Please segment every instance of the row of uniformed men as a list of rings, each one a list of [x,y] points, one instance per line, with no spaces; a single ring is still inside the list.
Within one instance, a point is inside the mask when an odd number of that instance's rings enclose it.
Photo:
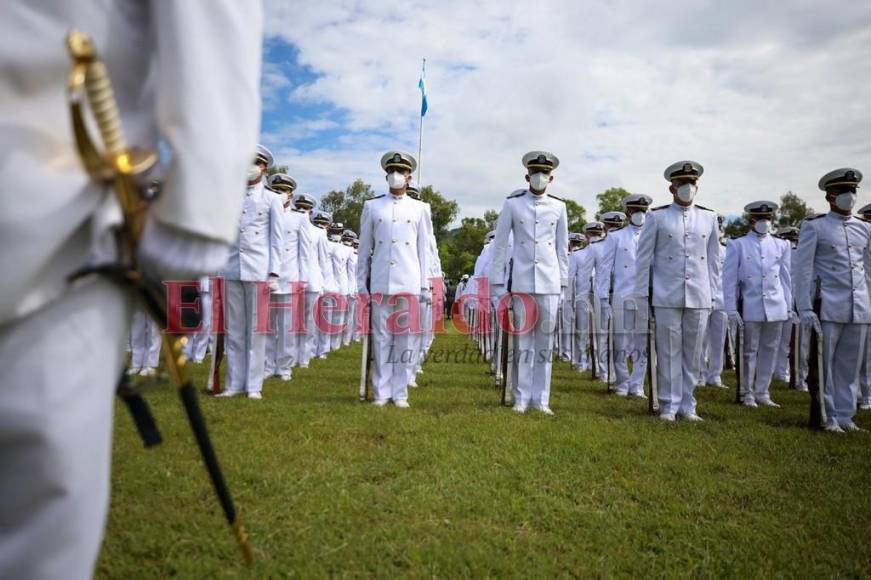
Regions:
[[[743,330],[743,404],[777,406],[768,392],[772,376],[789,381],[790,337],[800,318],[824,334],[826,370],[825,398],[829,430],[856,429],[853,419],[857,397],[862,408],[871,408],[871,370],[866,353],[871,312],[868,295],[869,228],[862,220],[871,221],[871,203],[860,209],[858,219],[851,215],[862,173],[849,167],[828,173],[818,183],[831,205],[830,213],[806,220],[801,244],[797,228],[786,228],[773,235],[771,226],[778,208],[774,202],[758,201],[744,207],[751,229],[745,236],[727,242],[722,234],[723,217],[693,202],[704,168],[696,162],[682,160],[665,171],[674,203],[651,210],[652,197],[633,193],[622,200],[624,212],[605,212],[601,221],[585,224],[583,233],[570,233],[567,277],[560,289],[555,318],[546,300],[539,315],[556,340],[560,357],[579,371],[595,367],[594,376],[613,383],[616,395],[644,397],[649,308],[652,304],[657,321],[656,337],[660,415],[669,422],[679,416],[699,422],[693,390],[696,385],[722,386],[721,376],[728,328]],[[506,269],[496,260],[518,249],[517,237],[536,248],[530,271],[518,270],[516,254],[511,262],[512,276],[520,275],[523,286],[537,291],[547,285],[537,266],[545,260],[539,252],[554,246],[537,210],[523,219],[513,218],[500,253],[494,251],[499,229],[489,233],[472,278],[464,276],[457,289],[458,297],[467,294],[466,315],[476,308],[479,321],[492,313]],[[529,404],[548,412],[550,362],[543,362],[540,371],[517,387],[515,411],[524,412]],[[796,388],[807,391],[809,332],[801,332],[798,377],[794,377]],[[509,195],[508,210],[522,204],[522,199],[546,201],[532,188]],[[487,280],[497,288],[489,302],[476,303],[474,295]],[[499,342],[490,334],[477,334],[485,351]],[[825,304],[818,317],[811,307],[814,295]],[[554,155],[536,151],[551,161],[551,172],[558,163]],[[548,353],[553,345],[541,336],[539,345]],[[545,171],[529,171],[527,179]],[[550,275],[557,276],[558,258]],[[512,279],[512,291],[524,292],[516,286]],[[598,353],[594,361],[587,351]],[[591,334],[596,348],[590,349]]]
[[[331,213],[315,210],[317,202],[309,193],[296,193],[297,182],[281,172],[265,178],[273,163],[272,154],[266,147],[260,146],[251,169],[239,224],[239,236],[222,273],[227,379],[221,398],[246,394],[250,399],[261,400],[264,377],[274,376],[290,381],[294,365],[306,369],[314,356],[325,360],[329,352],[360,338],[361,325],[357,315],[358,281],[358,236],[338,223],[333,223]],[[159,330],[147,317],[137,315],[131,342],[133,352],[131,371],[152,375],[159,356]],[[428,300],[421,303],[420,320],[424,332],[412,335],[403,359],[412,362],[404,387],[416,385],[416,374],[420,373],[422,361],[432,343],[433,303]],[[187,355],[196,362],[202,362],[209,343],[214,351],[217,340],[211,329],[211,285],[208,277],[199,281],[204,319],[202,329],[190,338]],[[419,189],[409,181],[407,187],[410,201],[417,207],[426,208],[427,225],[424,249],[428,254],[427,280],[441,280],[441,270],[429,215],[429,205],[419,200]],[[258,289],[268,288],[270,295],[270,333],[257,331],[257,307],[265,301],[257,296]],[[303,333],[293,319],[294,313],[304,311]],[[441,285],[437,284],[436,296],[441,296]],[[294,300],[304,301],[301,309]],[[154,328],[141,331],[148,324]]]

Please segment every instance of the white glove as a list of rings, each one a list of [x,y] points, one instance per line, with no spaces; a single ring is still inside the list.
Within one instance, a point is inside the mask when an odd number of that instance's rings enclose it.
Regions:
[[[279,288],[279,284],[278,279],[274,277],[270,277],[267,283],[268,289],[269,287],[270,292],[274,293],[278,292]]]
[[[800,322],[800,318],[798,314],[794,311],[790,311],[792,312],[789,312],[789,322],[790,320],[793,324],[797,324]]]
[[[801,324],[806,327],[811,326],[817,333],[821,333],[821,325],[819,320],[816,314],[813,310],[803,310],[799,313],[800,317]]]
[[[736,311],[731,311],[727,313],[728,319],[729,324],[738,327],[743,327],[744,322],[740,314]]]
[[[602,298],[600,301],[600,308],[602,315],[603,320],[610,320],[612,316],[613,312],[612,308],[610,304],[606,298]]]

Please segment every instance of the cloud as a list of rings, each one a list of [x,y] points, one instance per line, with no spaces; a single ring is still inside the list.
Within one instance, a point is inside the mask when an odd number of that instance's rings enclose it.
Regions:
[[[285,130],[271,130],[267,137],[283,152],[303,188],[319,194],[361,177],[380,187],[384,180],[377,163],[383,151],[395,147],[417,152],[420,59],[425,55],[430,109],[424,124],[423,180],[460,202],[463,215],[480,215],[485,209],[498,208],[506,195],[524,183],[520,156],[531,149],[550,149],[562,159],[552,191],[594,209],[595,194],[613,185],[650,194],[660,203],[669,200],[661,171],[673,161],[690,157],[706,165],[699,202],[725,213],[738,213],[746,202],[794,190],[818,209],[825,208],[815,184],[820,174],[847,164],[867,168],[871,153],[871,58],[871,4],[844,0],[825,3],[797,0],[787,3],[741,0],[730,2],[553,1],[529,2],[371,2],[325,3],[312,11],[304,3],[267,1],[267,39],[293,45],[298,65],[316,73],[300,84],[271,77],[268,61],[264,81],[266,99],[273,104],[276,92],[292,87],[281,106],[289,112],[320,108],[315,116],[284,121]]]

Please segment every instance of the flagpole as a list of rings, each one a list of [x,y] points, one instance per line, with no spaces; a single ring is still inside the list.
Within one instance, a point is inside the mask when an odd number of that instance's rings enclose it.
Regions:
[[[422,177],[422,137],[424,116],[422,109],[421,111],[419,126],[419,137],[418,160],[418,174],[417,179],[419,188],[423,188]],[[425,57],[422,60],[422,78],[425,78]]]

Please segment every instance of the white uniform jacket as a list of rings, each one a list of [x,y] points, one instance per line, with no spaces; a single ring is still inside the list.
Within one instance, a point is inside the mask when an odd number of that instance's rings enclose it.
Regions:
[[[568,234],[566,204],[560,199],[548,194],[536,195],[527,190],[508,197],[505,201],[497,223],[495,238],[492,243],[489,277],[491,285],[505,285],[507,281],[505,264],[509,257],[509,237],[513,232],[512,291],[536,294],[560,294],[562,288],[568,285]]]
[[[282,267],[281,260],[283,245],[282,216],[284,210],[280,196],[265,188],[262,181],[249,187],[244,195],[243,206],[239,219],[236,243],[231,247],[228,262],[224,273],[225,279],[251,282],[258,281],[266,281],[270,275],[280,275]]]
[[[407,293],[417,295],[429,288],[428,271],[428,239],[431,229],[424,204],[405,195],[397,196],[386,194],[367,200],[364,204],[362,213],[357,274],[357,285],[361,292],[376,293],[390,295]],[[371,272],[371,287],[366,286]],[[371,260],[366,258],[371,255]]]
[[[81,0],[74,2],[6,2],[2,10],[3,49],[0,53],[0,208],[0,324],[28,314],[63,294],[68,288],[67,276],[86,265],[121,217],[114,195],[105,184],[91,181],[83,167],[76,148],[65,89],[71,62],[65,46],[65,36],[73,28],[88,33],[109,72],[129,145],[155,149],[161,137],[175,154],[163,175],[162,194],[152,207],[152,216],[163,225],[230,245],[234,240],[245,187],[245,175],[253,157],[259,132],[262,25],[261,12],[235,1],[150,2],[139,0]],[[202,151],[202,143],[221,144],[213,152]],[[211,32],[221,26],[221,37]]]
[[[785,321],[788,317],[791,294],[790,259],[790,248],[788,243],[769,235],[761,236],[752,231],[742,237],[731,240],[728,245],[723,276],[723,289],[726,312],[737,312],[737,301],[740,294],[743,300],[742,318],[746,321],[761,322]]]
[[[308,222],[307,213],[294,211],[286,207],[281,219],[283,235],[282,269],[279,279],[279,293],[289,293],[291,289],[291,283],[301,281],[303,246],[301,242],[302,232]]]
[[[810,310],[812,306],[814,275],[819,278],[822,301],[820,320],[841,323],[871,324],[871,299],[869,293],[867,270],[871,267],[871,227],[866,223],[852,216],[847,217],[831,212],[830,213],[807,219],[802,224],[796,256],[795,273],[795,298],[798,311]]]
[[[685,208],[675,203],[650,210],[639,241],[637,260],[636,296],[649,297],[651,275],[653,292],[649,303],[655,307],[712,309],[720,274],[719,251],[719,233],[716,213],[700,206],[694,205]]]
[[[626,300],[632,298],[635,292],[637,250],[642,227],[629,225],[619,229],[610,231],[604,241],[596,244],[595,248],[601,248],[595,264],[596,280],[595,294],[598,299],[611,298],[614,306],[622,306]],[[613,291],[613,297],[608,295]]]

